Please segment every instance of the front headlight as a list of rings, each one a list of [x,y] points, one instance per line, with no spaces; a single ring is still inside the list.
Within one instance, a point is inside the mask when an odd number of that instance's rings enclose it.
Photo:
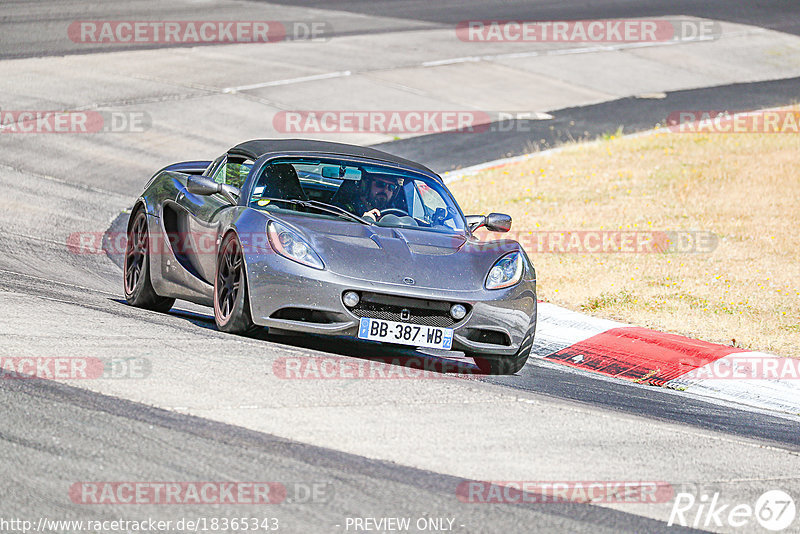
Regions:
[[[273,249],[279,254],[289,259],[310,267],[317,269],[323,269],[324,265],[317,253],[299,235],[282,224],[270,220],[267,226],[267,232],[270,243]]]
[[[490,270],[485,283],[486,289],[499,289],[511,286],[519,282],[523,273],[523,260],[520,252],[512,252],[498,260]]]

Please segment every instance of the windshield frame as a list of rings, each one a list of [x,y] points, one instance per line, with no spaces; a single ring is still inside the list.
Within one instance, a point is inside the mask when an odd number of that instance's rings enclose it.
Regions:
[[[455,208],[463,229],[456,229],[448,228],[448,234],[467,236],[471,235],[466,219],[459,204],[440,176],[432,172],[428,173],[409,167],[382,160],[349,156],[332,153],[300,152],[289,151],[279,154],[271,154],[263,156],[255,162],[242,188],[239,204],[254,209],[250,204],[250,199],[256,185],[257,180],[262,174],[266,166],[279,160],[294,159],[302,159],[325,160],[361,166],[376,166],[398,171],[411,177],[418,176],[421,180],[433,181],[447,195]],[[446,233],[424,227],[402,226],[381,226],[385,228],[400,228],[404,230],[418,230],[426,232]],[[351,224],[359,224],[353,220]],[[293,211],[292,215],[299,215]]]

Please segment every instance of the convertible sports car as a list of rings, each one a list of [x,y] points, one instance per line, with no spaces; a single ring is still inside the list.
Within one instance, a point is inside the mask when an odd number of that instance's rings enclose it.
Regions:
[[[153,175],[135,204],[130,215],[124,269],[124,294],[129,304],[166,312],[178,298],[213,307],[216,324],[221,331],[244,334],[265,326],[274,331],[346,336],[392,344],[465,351],[484,373],[513,374],[524,366],[532,347],[536,320],[535,270],[519,243],[510,240],[482,241],[472,234],[481,225],[494,232],[508,232],[512,218],[498,213],[465,217],[440,177],[422,165],[370,148],[313,140],[251,140],[234,147],[214,161],[196,161],[173,164]]]

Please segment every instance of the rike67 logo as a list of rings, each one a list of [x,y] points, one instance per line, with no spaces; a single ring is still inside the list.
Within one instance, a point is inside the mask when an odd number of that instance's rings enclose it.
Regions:
[[[765,492],[752,505],[748,503],[722,503],[719,491],[712,494],[703,493],[698,497],[691,493],[677,493],[668,522],[669,526],[677,525],[696,528],[723,527],[732,527],[743,531],[752,532],[758,525],[767,530],[777,532],[791,527],[796,517],[796,506],[792,497],[784,491],[776,489]]]

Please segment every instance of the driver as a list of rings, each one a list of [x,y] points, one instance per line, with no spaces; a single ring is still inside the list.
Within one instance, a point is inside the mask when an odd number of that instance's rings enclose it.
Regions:
[[[376,221],[381,218],[381,211],[387,208],[394,199],[402,184],[402,179],[390,174],[365,174],[362,177],[362,182],[358,196],[345,208],[356,214],[363,214],[362,217],[368,217]]]

